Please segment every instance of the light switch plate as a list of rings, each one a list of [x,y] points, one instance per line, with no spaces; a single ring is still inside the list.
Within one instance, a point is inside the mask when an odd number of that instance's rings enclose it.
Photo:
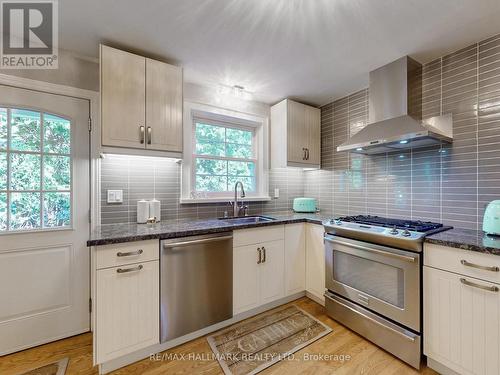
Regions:
[[[279,198],[279,188],[275,188],[274,191],[274,197],[275,199]]]
[[[123,201],[123,190],[107,190],[107,203],[122,203]]]

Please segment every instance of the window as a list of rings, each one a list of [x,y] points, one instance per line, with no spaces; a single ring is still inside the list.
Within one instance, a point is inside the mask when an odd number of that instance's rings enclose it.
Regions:
[[[254,141],[254,128],[232,127],[230,125],[216,124],[200,119],[195,119],[194,144],[194,186],[197,193],[204,192],[208,195],[220,195],[232,191],[236,182],[241,180],[246,191],[251,193],[256,191],[256,163]]]
[[[9,108],[0,108],[0,232],[61,228],[71,226],[71,125],[69,120],[54,115],[25,109]]]
[[[246,196],[245,200],[261,201],[270,199],[268,195],[268,138],[268,119],[265,113],[261,116],[244,113],[192,102],[184,102],[184,150],[182,164],[182,180],[181,203],[214,202],[226,202],[234,196],[234,186],[237,181],[241,181],[244,185]]]

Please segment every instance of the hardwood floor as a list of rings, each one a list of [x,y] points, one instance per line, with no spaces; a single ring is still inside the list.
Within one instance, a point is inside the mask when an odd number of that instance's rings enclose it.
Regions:
[[[323,307],[305,297],[292,302],[332,328],[333,332],[294,354],[297,361],[282,361],[263,371],[262,375],[329,374],[382,374],[386,375],[413,374],[437,374],[432,370],[425,367],[418,372],[388,353],[339,324],[326,315]],[[76,336],[5,356],[0,358],[0,375],[16,375],[28,370],[66,357],[70,358],[66,374],[70,375],[74,374],[83,375],[98,374],[97,367],[92,367],[92,335],[90,333]],[[170,374],[223,374],[218,362],[209,358],[212,353],[206,339],[203,337],[164,352],[176,357],[152,362],[149,358],[112,372],[116,375],[145,374],[149,375]],[[312,360],[304,360],[304,355],[323,354],[334,356],[350,356],[350,360],[340,360],[320,358]],[[199,357],[194,359],[188,357],[189,355]],[[180,359],[183,354],[185,359]]]

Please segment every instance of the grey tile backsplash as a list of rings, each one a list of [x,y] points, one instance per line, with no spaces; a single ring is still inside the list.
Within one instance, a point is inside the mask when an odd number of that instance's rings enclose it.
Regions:
[[[136,222],[137,213],[136,206],[138,200],[155,198],[161,201],[161,219],[194,219],[213,218],[217,216],[222,216],[225,210],[231,211],[225,203],[179,204],[180,196],[181,166],[174,159],[154,157],[144,157],[120,155],[107,155],[101,162],[101,224]],[[282,212],[290,209],[294,198],[304,195],[303,170],[284,167],[283,169],[274,169],[269,172],[270,192],[272,196],[275,188],[279,188],[280,194],[279,198],[266,202],[248,202],[249,208],[251,214]],[[106,199],[108,189],[123,189],[123,204],[108,204]]]
[[[368,89],[360,91],[322,107],[322,170],[305,172],[305,195],[317,198],[322,212],[329,215],[366,214],[439,221],[456,227],[480,229],[485,206],[489,201],[500,198],[500,34],[423,65],[423,118],[452,112],[454,121],[454,144],[372,156],[367,156],[336,152],[336,147],[368,123]]]
[[[423,68],[423,118],[452,112],[454,121],[454,144],[379,155],[367,156],[336,152],[336,147],[368,123],[368,88],[321,107],[321,170],[305,171],[293,168],[274,169],[269,172],[270,195],[275,188],[280,188],[280,197],[267,202],[250,202],[250,212],[254,214],[278,212],[291,209],[293,198],[300,196],[317,197],[322,214],[335,216],[358,214],[366,214],[437,221],[463,228],[480,229],[485,206],[489,201],[500,198],[500,34],[426,64]],[[103,224],[136,221],[136,203],[138,199],[156,198],[162,202],[162,219],[220,217],[228,208],[226,204],[180,204],[180,166],[174,159],[108,155],[101,161],[101,215]],[[125,203],[118,205],[106,204],[107,189],[123,189]]]

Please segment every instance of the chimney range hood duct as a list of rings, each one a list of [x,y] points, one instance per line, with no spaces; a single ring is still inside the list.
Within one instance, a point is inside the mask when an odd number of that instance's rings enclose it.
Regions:
[[[409,148],[422,147],[439,144],[443,142],[449,143],[453,142],[452,118],[451,114],[429,118],[422,122],[422,65],[406,56],[389,64],[370,72],[369,101],[369,124],[341,145],[337,147],[337,151],[348,151],[365,154],[373,154],[389,152]]]

